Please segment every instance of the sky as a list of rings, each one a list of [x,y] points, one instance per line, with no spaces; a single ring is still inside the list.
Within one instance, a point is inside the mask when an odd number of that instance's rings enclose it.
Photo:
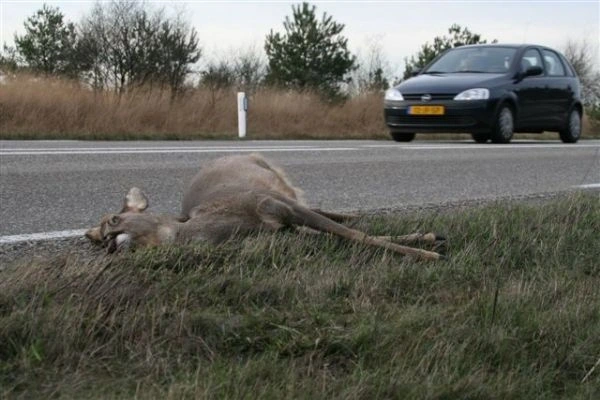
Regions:
[[[596,66],[600,68],[600,0],[541,1],[537,0],[477,0],[369,1],[348,1],[311,1],[317,8],[317,15],[321,16],[323,11],[332,16],[334,20],[345,25],[343,35],[348,38],[350,51],[364,57],[373,46],[379,46],[389,65],[390,73],[398,77],[404,69],[404,59],[418,52],[422,44],[437,36],[444,35],[452,24],[456,23],[489,40],[496,39],[501,43],[531,43],[540,44],[562,50],[569,39],[578,42],[588,40]],[[214,59],[249,47],[263,53],[264,38],[270,31],[283,32],[283,20],[291,14],[291,6],[300,2],[280,1],[209,1],[145,0],[154,7],[163,7],[174,12],[184,12],[185,17],[198,32],[205,60]],[[13,45],[14,33],[22,34],[24,20],[41,7],[44,1],[30,0],[0,0],[0,44]],[[69,21],[77,22],[90,11],[96,0],[72,0],[54,1],[48,0],[44,2],[59,8]]]

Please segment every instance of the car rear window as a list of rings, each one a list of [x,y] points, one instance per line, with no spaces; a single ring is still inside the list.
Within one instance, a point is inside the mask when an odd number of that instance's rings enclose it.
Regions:
[[[460,47],[448,51],[426,69],[423,73],[506,73],[510,68],[516,52],[516,48],[506,47]]]
[[[551,76],[565,76],[565,69],[559,56],[554,52],[546,49],[542,49],[544,60],[546,66],[547,74]]]

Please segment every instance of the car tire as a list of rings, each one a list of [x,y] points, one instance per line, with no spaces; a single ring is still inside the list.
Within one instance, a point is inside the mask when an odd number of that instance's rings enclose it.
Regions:
[[[489,136],[491,136],[487,133],[473,133],[472,136],[473,140],[478,143],[485,143],[489,140]]]
[[[492,132],[491,139],[493,143],[509,143],[512,138],[514,130],[514,115],[513,111],[510,106],[505,104],[501,106],[496,118]]]
[[[567,143],[576,143],[579,139],[581,135],[581,115],[577,109],[573,109],[569,114],[565,129],[559,132],[560,137],[562,142]]]
[[[395,132],[391,131],[390,134],[393,140],[397,142],[408,142],[413,141],[416,135],[415,133],[405,133]]]

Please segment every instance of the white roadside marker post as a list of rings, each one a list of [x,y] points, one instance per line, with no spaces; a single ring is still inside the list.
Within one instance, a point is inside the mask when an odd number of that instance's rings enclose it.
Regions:
[[[247,119],[248,101],[246,96],[244,92],[237,92],[238,116],[238,134],[239,138],[244,138],[246,135]]]

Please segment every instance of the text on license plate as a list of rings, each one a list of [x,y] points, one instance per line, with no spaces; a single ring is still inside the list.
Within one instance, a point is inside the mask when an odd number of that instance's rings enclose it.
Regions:
[[[429,105],[427,106],[410,106],[408,109],[408,114],[413,115],[444,115],[445,111],[444,106]]]

